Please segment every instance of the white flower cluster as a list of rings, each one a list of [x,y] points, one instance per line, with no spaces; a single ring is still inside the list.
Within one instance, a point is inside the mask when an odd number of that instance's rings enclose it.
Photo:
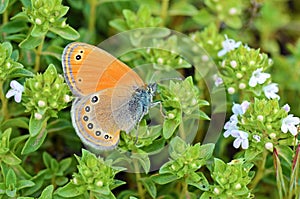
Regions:
[[[230,136],[234,137],[235,139],[232,145],[236,148],[242,147],[242,149],[246,149],[249,148],[249,141],[248,139],[249,135],[246,131],[239,130],[238,123],[238,117],[239,115],[243,115],[247,110],[250,104],[248,101],[244,101],[240,104],[234,104],[232,108],[233,115],[231,116],[229,121],[225,123],[224,127],[225,131],[223,135],[226,138]],[[300,121],[299,117],[294,117],[293,114],[289,114],[287,117],[282,120],[281,129],[282,133],[287,133],[288,131],[294,136],[298,135],[297,134],[297,127],[295,126],[299,125]],[[253,137],[256,142],[260,142],[262,138],[258,135],[253,135]],[[287,104],[282,107],[286,112],[290,112],[290,108],[288,104]],[[259,120],[263,120],[263,116],[261,114],[258,118]],[[270,150],[269,145],[265,146],[268,150]],[[269,147],[268,149],[267,146]]]
[[[254,87],[258,84],[262,84],[266,82],[267,79],[271,77],[272,76],[268,73],[265,73],[261,71],[264,69],[260,68],[253,72],[251,77],[249,81],[249,85],[250,87]],[[268,99],[280,99],[280,96],[276,94],[279,90],[278,88],[278,84],[275,83],[271,83],[263,87],[263,91],[265,95]]]
[[[266,82],[267,79],[271,77],[271,75],[267,73],[262,72],[263,68],[259,68],[253,72],[248,84],[249,84],[250,87],[254,87],[258,84],[262,84]],[[225,34],[225,39],[222,43],[223,50],[222,48],[218,53],[218,57],[222,57],[223,56],[227,53],[239,47],[242,43],[241,41],[236,42],[232,39],[229,39]],[[280,99],[280,96],[278,95],[277,94],[279,90],[278,88],[278,84],[274,83],[271,83],[263,87],[263,91],[267,99]],[[220,77],[216,76],[214,77],[215,83],[216,86],[222,85],[223,81]],[[230,87],[228,90],[229,94],[233,94],[235,92],[234,88]],[[231,65],[234,69],[236,66],[236,61],[232,60],[234,61],[231,61]],[[242,89],[246,87],[247,86],[243,83],[238,86]],[[245,47],[249,49],[250,51],[250,48],[246,45]],[[238,77],[241,74],[237,74]]]

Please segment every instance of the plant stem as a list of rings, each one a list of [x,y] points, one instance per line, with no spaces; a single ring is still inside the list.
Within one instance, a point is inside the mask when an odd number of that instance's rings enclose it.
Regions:
[[[42,39],[42,41],[40,45],[38,47],[36,52],[35,63],[34,70],[35,72],[39,72],[40,68],[40,63],[43,47],[44,42],[45,38],[45,35]]]
[[[162,22],[162,26],[164,26],[166,22],[166,19],[168,14],[169,0],[162,0],[161,15],[160,15],[163,21]]]
[[[182,189],[180,197],[180,199],[185,199],[189,197],[187,197],[188,195],[188,185],[184,180],[182,183]]]
[[[8,21],[8,13],[7,8],[4,13],[2,15],[2,25],[0,26],[4,26]],[[4,41],[7,34],[6,32],[2,32],[3,39]]]
[[[91,190],[89,193],[89,199],[94,199],[95,198],[93,192]]]
[[[7,107],[7,100],[4,93],[3,92],[3,81],[0,81],[0,98],[2,105],[1,110],[1,114],[3,114],[3,117],[5,120],[9,118]],[[1,123],[1,119],[0,121]]]
[[[94,33],[95,27],[96,18],[96,14],[97,0],[91,0],[89,1],[90,5],[90,11],[89,20],[88,29],[90,33]]]
[[[250,189],[254,189],[257,185],[264,175],[265,165],[268,152],[269,151],[265,150],[263,152],[261,161],[258,164],[258,169],[256,174],[253,180],[250,185],[249,184]]]
[[[138,190],[138,192],[140,199],[145,199],[145,190],[144,190],[142,185],[140,181],[141,177],[140,171],[138,163],[136,159],[133,159],[134,170],[135,172],[136,178],[136,182]]]

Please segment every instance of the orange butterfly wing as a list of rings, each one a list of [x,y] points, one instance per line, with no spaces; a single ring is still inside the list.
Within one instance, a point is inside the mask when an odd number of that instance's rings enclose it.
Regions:
[[[125,87],[130,87],[134,86],[139,87],[144,85],[143,80],[139,77],[137,73],[113,56],[105,51],[97,47],[88,44],[77,42],[75,42],[68,45],[65,49],[63,53],[62,62],[64,73],[65,78],[72,91],[73,94],[77,96],[85,96],[95,92],[109,88],[113,88],[120,84]],[[129,78],[124,78],[124,76],[129,76]],[[121,78],[123,80],[120,82]]]

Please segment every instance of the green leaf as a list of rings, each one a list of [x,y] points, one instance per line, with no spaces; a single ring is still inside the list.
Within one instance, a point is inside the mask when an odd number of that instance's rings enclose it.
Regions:
[[[52,185],[50,185],[46,187],[43,191],[41,195],[38,199],[52,199],[52,195],[54,188],[54,186]]]
[[[6,195],[10,197],[15,197],[16,195],[16,185],[17,179],[15,174],[13,170],[14,169],[9,169],[6,175],[5,181],[6,189]]]
[[[35,57],[36,57],[35,53],[33,49],[21,49],[22,58],[21,56],[22,64],[23,62],[25,66],[26,65],[30,66],[34,65]]]
[[[169,11],[169,15],[172,16],[176,16],[180,15],[185,16],[193,16],[197,14],[198,12],[197,8],[196,8],[191,4],[187,2],[183,1],[178,1],[180,2],[174,2],[170,8]]]
[[[279,156],[284,159],[286,164],[287,164],[291,167],[292,167],[292,163],[291,160],[293,157],[294,153],[292,149],[289,146],[279,145],[277,146],[276,147],[278,155]]]
[[[19,118],[14,118],[6,120],[1,126],[1,130],[6,129],[10,127],[17,127],[21,128],[28,129],[28,123],[29,121],[27,117],[17,117]]]
[[[63,119],[57,119],[51,122],[47,125],[47,130],[49,133],[54,132],[58,132],[64,130],[68,128],[72,128],[72,125],[69,120]]]
[[[166,174],[160,174],[151,176],[151,179],[156,183],[161,185],[169,183],[177,180],[178,178],[177,176],[169,173],[164,173]]]
[[[69,183],[63,187],[56,189],[58,190],[54,193],[56,193],[60,196],[70,198],[82,195],[84,193],[84,189],[78,189],[77,186],[70,182],[71,183]]]
[[[149,194],[152,198],[156,198],[157,194],[157,190],[155,185],[152,179],[150,178],[143,178],[142,177],[141,182],[146,189]]]
[[[203,173],[202,172],[200,173],[195,173],[193,174],[198,175],[199,178],[200,179],[196,181],[191,178],[190,179],[190,175],[187,179],[187,184],[191,185],[203,191],[207,191],[209,190],[209,186],[210,186],[208,181]]]
[[[128,30],[128,29],[127,25],[123,19],[113,19],[115,20],[111,20],[109,23],[109,25],[119,31],[124,31]]]
[[[54,159],[46,152],[44,152],[42,156],[44,164],[45,164],[46,168],[51,168],[51,161]]]
[[[17,184],[17,188],[18,190],[28,187],[32,187],[36,184],[32,181],[30,180],[18,180]]]
[[[169,139],[174,133],[176,129],[179,125],[180,124],[180,120],[179,120],[175,118],[176,119],[168,119],[164,120],[163,127],[163,135],[165,139]]]
[[[5,185],[2,181],[0,184],[0,196],[4,194],[5,194],[5,188],[6,190]]]
[[[6,33],[9,34],[16,33],[26,30],[28,28],[26,22],[27,21],[19,20],[12,20],[14,21],[10,21],[2,26],[1,29],[1,31]]]
[[[72,158],[69,157],[69,158],[64,159],[59,162],[59,171],[63,173],[68,169],[69,169],[72,162]]]
[[[34,37],[29,34],[26,39],[22,41],[19,45],[20,48],[29,49],[33,49],[41,44],[44,38],[45,37]]]
[[[31,137],[33,137],[37,135],[43,130],[46,128],[48,119],[50,118],[48,117],[44,118],[40,120],[35,119],[34,114],[31,114],[31,117],[29,121],[29,132]]]
[[[228,18],[223,19],[225,20],[223,21],[229,26],[232,28],[239,29],[241,28],[243,24],[242,25],[242,21],[239,16],[232,16]]]
[[[284,198],[282,197],[286,192],[286,187],[283,173],[281,163],[279,158],[277,154],[275,152],[274,155],[274,162],[276,177],[277,187],[278,193],[280,198]]]
[[[50,27],[50,31],[51,31],[56,34],[60,36],[65,39],[70,40],[75,40],[79,38],[80,36],[78,32],[76,30],[69,26],[64,26],[66,27]]]
[[[207,25],[214,21],[215,17],[216,16],[214,16],[210,13],[209,13],[207,9],[202,9],[197,13],[199,14],[194,15],[193,18],[194,21],[201,25]]]
[[[8,186],[12,185],[16,186],[17,180],[15,173],[13,170],[14,169],[9,169],[6,175],[6,179],[5,184],[6,182],[6,187],[10,187]]]
[[[187,145],[185,141],[180,138],[180,137],[177,136],[173,138],[170,143],[169,153],[172,159],[176,159],[180,156],[186,151],[187,147]]]
[[[10,0],[1,0],[0,5],[0,14],[4,13],[8,5],[9,1]]]
[[[2,155],[2,161],[8,165],[17,165],[21,163],[23,161],[17,157],[13,152],[10,151],[4,155]]]
[[[3,132],[5,133],[0,134],[0,140],[1,144],[0,153],[1,154],[7,153],[9,151],[9,147],[10,143],[9,144],[10,138],[10,137],[12,130],[11,128],[7,129]]]
[[[150,169],[150,160],[148,156],[148,154],[144,153],[145,154],[141,153],[135,153],[131,155],[132,160],[133,159],[136,159],[142,167],[144,169],[145,173],[148,173]]]
[[[30,34],[31,34],[32,37],[38,37],[36,38],[43,37],[47,34],[48,30],[46,27],[45,29],[43,25],[40,25],[34,24],[33,28]]]
[[[15,69],[12,73],[9,74],[7,78],[11,78],[11,79],[15,78],[26,77],[32,77],[34,76],[32,72],[23,68],[19,68]]]
[[[215,144],[211,143],[207,143],[209,144],[201,145],[200,147],[200,151],[199,158],[202,158],[207,160],[207,159],[211,158],[214,150]]]
[[[28,140],[26,142],[22,150],[21,154],[23,154],[23,155],[31,153],[37,150],[43,143],[47,135],[47,132],[45,128],[44,128],[35,136],[30,136]]]

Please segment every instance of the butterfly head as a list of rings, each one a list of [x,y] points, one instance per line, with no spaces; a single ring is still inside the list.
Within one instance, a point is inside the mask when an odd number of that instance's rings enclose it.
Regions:
[[[157,88],[157,84],[155,83],[151,83],[146,86],[147,92],[153,96],[154,96],[155,92],[156,94]]]

